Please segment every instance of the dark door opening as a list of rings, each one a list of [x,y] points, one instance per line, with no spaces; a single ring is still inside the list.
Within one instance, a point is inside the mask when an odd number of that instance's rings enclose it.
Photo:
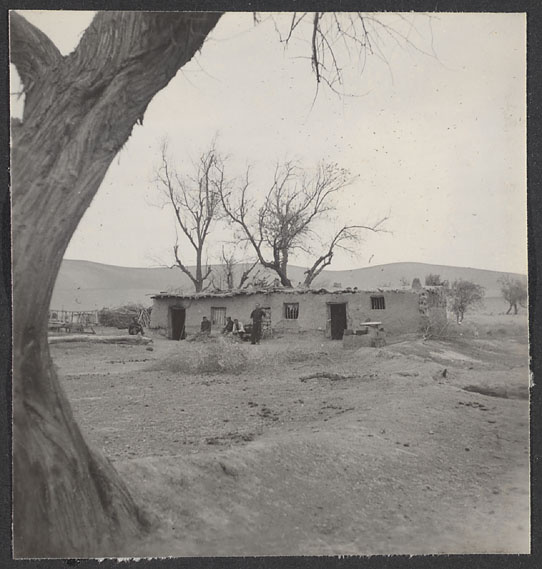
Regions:
[[[346,304],[329,304],[330,315],[331,325],[331,340],[342,340],[344,333],[344,331],[347,327],[346,308]]]
[[[184,308],[170,307],[171,329],[171,339],[176,340],[183,340],[186,336],[185,331],[185,327],[186,311]]]

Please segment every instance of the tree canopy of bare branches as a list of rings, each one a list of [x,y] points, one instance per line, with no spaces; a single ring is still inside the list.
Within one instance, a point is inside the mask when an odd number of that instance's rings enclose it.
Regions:
[[[248,169],[244,180],[235,190],[222,191],[220,195],[224,211],[232,223],[240,229],[242,238],[252,246],[261,265],[274,271],[280,279],[282,286],[292,287],[292,283],[288,275],[288,266],[291,254],[298,250],[312,253],[309,243],[315,235],[313,230],[315,223],[334,210],[333,196],[351,183],[350,173],[333,163],[319,163],[314,172],[308,172],[295,163],[290,161],[276,166],[273,176],[273,180],[262,204],[258,208],[250,193],[250,169]],[[349,225],[341,227],[330,241],[324,253],[319,255],[307,272],[304,285],[309,286],[325,267],[331,263],[335,249],[357,240],[360,229],[376,231],[382,222],[374,226]]]
[[[171,158],[168,154],[167,141],[161,145],[160,163],[156,172],[156,182],[157,188],[165,197],[167,201],[173,208],[177,225],[196,255],[195,275],[182,259],[183,255],[177,241],[173,247],[176,266],[189,277],[195,288],[196,292],[200,292],[206,288],[204,285],[212,270],[210,266],[203,267],[203,258],[206,242],[213,224],[220,216],[220,197],[225,185],[223,161],[213,142],[208,150],[201,154],[197,162],[191,166],[192,172],[180,175],[176,169]]]

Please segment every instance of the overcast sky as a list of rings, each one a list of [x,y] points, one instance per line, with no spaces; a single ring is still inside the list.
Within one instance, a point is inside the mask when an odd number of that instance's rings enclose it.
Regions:
[[[397,41],[376,23],[373,33],[373,54],[368,53],[364,67],[355,55],[349,58],[339,47],[346,96],[340,97],[321,87],[315,100],[315,78],[311,71],[308,28],[302,28],[286,50],[275,27],[285,31],[291,16],[267,16],[255,27],[251,14],[228,14],[222,18],[200,52],[149,105],[142,126],[136,126],[130,139],[111,166],[102,186],[80,224],[65,257],[128,266],[150,266],[170,262],[175,233],[172,211],[155,206],[160,202],[153,181],[161,138],[168,137],[178,170],[186,169],[216,134],[219,148],[229,156],[230,174],[241,175],[247,163],[253,166],[256,192],[266,185],[276,160],[297,159],[309,169],[321,160],[335,161],[358,178],[338,202],[337,222],[370,223],[388,214],[387,233],[368,235],[355,257],[337,253],[331,268],[344,269],[402,261],[436,263],[526,273],[525,17],[521,14],[438,14],[372,15],[409,38]],[[93,14],[89,12],[25,12],[20,12],[49,36],[64,54],[75,47]],[[12,112],[20,115],[22,101],[12,97]],[[305,266],[310,259],[300,255],[291,261]],[[214,244],[209,254],[212,262],[220,249]],[[331,222],[321,227],[322,236],[332,229]],[[217,236],[227,236],[226,231],[217,229]],[[11,91],[18,90],[14,79]]]

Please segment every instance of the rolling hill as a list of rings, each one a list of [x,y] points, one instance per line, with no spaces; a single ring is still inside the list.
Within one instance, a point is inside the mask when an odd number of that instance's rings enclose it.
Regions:
[[[159,268],[129,268],[79,260],[63,260],[52,297],[51,308],[69,310],[91,310],[122,305],[128,303],[140,303],[149,307],[152,303],[151,296],[162,291],[192,292],[193,288],[189,279],[179,269]],[[401,262],[343,271],[324,270],[313,285],[319,287],[333,287],[337,282],[342,287],[356,287],[369,290],[381,287],[399,287],[405,279],[409,284],[416,277],[422,281],[428,273],[439,274],[442,279],[452,281],[458,279],[470,280],[485,287],[487,297],[491,298],[500,296],[498,279],[506,275],[526,280],[526,276],[517,274],[478,269],[419,263]],[[302,280],[304,268],[292,266],[289,273],[294,284]],[[218,283],[223,269],[218,264],[212,267]],[[260,275],[271,273],[261,270]],[[243,267],[238,267],[239,274]]]

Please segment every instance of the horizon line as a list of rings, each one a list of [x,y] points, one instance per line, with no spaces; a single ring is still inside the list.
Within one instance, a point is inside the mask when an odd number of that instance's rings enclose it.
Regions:
[[[437,266],[445,268],[458,269],[469,269],[482,271],[520,275],[527,277],[529,272],[521,272],[498,269],[489,269],[477,267],[456,265],[451,265],[414,261],[396,261],[394,262],[362,266],[350,269],[324,269],[321,273],[332,273],[345,272],[375,268],[393,265],[399,265],[403,264],[418,265]],[[139,266],[137,267],[112,264],[84,259],[74,259],[64,258],[62,262],[66,261],[92,263],[93,264],[124,269],[150,270],[153,269],[174,269],[178,267],[172,266],[173,267],[159,265],[151,266]],[[300,269],[305,269],[302,265],[291,264],[290,267],[294,267]],[[223,266],[223,263],[210,263],[209,266]],[[189,269],[195,265],[188,265]],[[239,263],[240,266],[248,263]]]

